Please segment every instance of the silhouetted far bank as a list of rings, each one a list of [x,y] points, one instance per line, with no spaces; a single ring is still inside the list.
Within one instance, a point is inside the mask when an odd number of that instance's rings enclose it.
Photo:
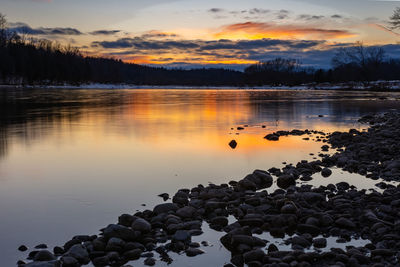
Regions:
[[[86,83],[97,83],[165,86],[171,85],[184,86],[291,86],[306,84],[337,83],[344,82],[361,82],[365,84],[379,80],[400,80],[400,60],[385,58],[383,50],[377,48],[365,47],[361,44],[353,47],[339,49],[332,61],[333,67],[328,70],[303,67],[298,60],[279,58],[249,66],[242,72],[233,70],[217,68],[189,69],[191,70],[159,68],[121,62],[121,60],[83,56],[78,49],[68,46],[63,46],[46,40],[32,41],[23,40],[19,35],[0,29],[0,83],[12,85],[52,85],[65,84],[78,85]]]

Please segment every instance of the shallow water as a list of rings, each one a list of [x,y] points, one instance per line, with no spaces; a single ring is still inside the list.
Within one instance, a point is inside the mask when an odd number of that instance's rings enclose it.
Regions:
[[[27,254],[16,251],[19,245],[26,244],[31,248],[41,242],[51,246],[60,245],[73,236],[79,234],[97,234],[99,229],[115,221],[119,215],[147,208],[141,205],[146,204],[149,208],[162,201],[157,195],[164,192],[172,194],[180,188],[190,188],[198,184],[221,183],[240,179],[255,169],[268,169],[272,167],[283,167],[282,162],[295,163],[303,159],[312,160],[310,153],[318,154],[323,143],[303,140],[299,137],[284,137],[278,142],[272,142],[262,139],[266,134],[277,130],[294,129],[313,129],[328,132],[352,128],[361,129],[366,126],[357,123],[358,117],[373,112],[380,112],[400,108],[400,93],[347,92],[337,91],[238,90],[88,90],[32,89],[28,90],[2,89],[0,95],[0,266],[13,266],[18,259],[23,259]],[[218,243],[219,233],[208,231],[196,241],[208,240],[213,246],[204,248],[208,253],[192,259],[174,256],[175,260],[171,266],[218,266],[229,260],[229,254]],[[364,189],[372,188],[376,182],[335,169],[333,178],[324,179],[317,175],[311,183],[315,185],[346,181]],[[239,146],[233,150],[227,145],[234,138]],[[237,131],[235,127],[249,125],[242,131]]]

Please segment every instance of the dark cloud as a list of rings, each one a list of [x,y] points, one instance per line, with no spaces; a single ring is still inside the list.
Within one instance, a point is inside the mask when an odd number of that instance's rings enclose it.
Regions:
[[[97,30],[99,31],[94,31],[89,33],[89,34],[94,35],[112,35],[122,32],[119,30]]]
[[[288,18],[289,18],[289,13],[291,13],[287,10],[283,9],[278,11],[277,11],[275,15],[276,17],[276,19],[281,20]]]
[[[271,11],[267,9],[257,8],[252,8],[254,9],[250,9],[248,12],[248,13],[253,15],[255,14],[259,15],[260,14],[266,14],[271,12]]]
[[[299,15],[298,18],[298,19],[310,21],[313,20],[319,20],[325,18],[325,16],[319,15],[315,15],[301,14],[303,15]]]
[[[38,35],[79,35],[84,34],[78,30],[74,28],[63,28],[59,27],[53,28],[46,28],[42,27],[38,28],[33,28],[28,25],[29,24],[23,23],[10,23],[9,27],[8,28],[9,31],[15,32],[23,34]]]
[[[223,39],[214,41],[192,40],[150,40],[139,37],[133,38],[123,38],[113,41],[107,41],[93,42],[92,47],[100,47],[110,49],[116,49],[133,48],[143,50],[168,50],[172,49],[183,50],[191,50],[195,49],[204,51],[207,50],[237,50],[260,49],[269,49],[273,48],[288,49],[309,49],[324,43],[324,41],[293,40],[266,39],[252,40],[243,40],[235,41]]]
[[[178,37],[178,35],[174,33],[168,33],[156,31],[150,31],[140,36],[143,38],[165,38],[174,37]]]
[[[336,14],[335,14],[331,16],[331,18],[338,19],[343,18],[343,16]]]
[[[208,12],[213,13],[220,13],[226,11],[224,9],[220,8],[212,8],[208,10]]]
[[[185,40],[180,41],[168,40],[149,40],[144,38],[138,37],[134,38],[122,38],[115,41],[109,41],[93,42],[91,47],[99,47],[112,49],[115,48],[121,49],[122,48],[133,48],[141,50],[155,50],[186,49],[190,49],[200,47],[195,41]]]

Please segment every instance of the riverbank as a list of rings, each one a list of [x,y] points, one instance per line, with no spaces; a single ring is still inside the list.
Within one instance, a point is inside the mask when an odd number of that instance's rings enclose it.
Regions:
[[[202,235],[202,223],[206,222],[211,228],[226,233],[221,239],[222,245],[232,253],[231,263],[239,267],[245,263],[250,266],[268,266],[275,263],[290,265],[318,266],[335,264],[341,266],[348,264],[352,266],[365,265],[385,266],[398,264],[397,252],[400,247],[398,216],[400,209],[400,188],[381,181],[375,191],[358,190],[348,181],[315,188],[305,184],[300,185],[300,181],[310,181],[314,174],[320,173],[329,180],[332,174],[330,169],[334,166],[378,180],[399,181],[400,162],[399,147],[400,125],[399,114],[393,113],[383,115],[367,116],[361,119],[372,126],[366,131],[351,130],[344,133],[337,132],[329,134],[319,132],[319,140],[326,143],[322,148],[319,160],[309,162],[302,161],[295,165],[288,165],[281,169],[273,168],[267,171],[258,170],[237,182],[232,181],[227,184],[202,186],[198,186],[191,189],[180,189],[172,198],[172,203],[161,204],[152,209],[130,215],[126,214],[119,216],[118,223],[107,226],[99,236],[76,236],[61,247],[55,248],[54,254],[44,250],[30,253],[31,258],[36,262],[25,266],[57,266],[59,260],[65,266],[77,266],[91,262],[97,266],[113,265],[120,266],[130,261],[145,257],[145,264],[152,265],[156,259],[170,261],[169,252],[186,253],[187,257],[204,253],[198,248],[202,245],[191,242],[192,236]],[[370,240],[364,247],[349,247],[345,250],[332,247],[331,251],[320,252],[327,244],[327,237],[335,237],[337,243],[345,243],[358,238]],[[263,232],[277,238],[284,238],[293,248],[289,251],[279,251],[278,247],[259,237]],[[291,135],[310,135],[310,131],[275,132],[279,136]],[[269,188],[276,183],[280,188],[271,193],[262,190]],[[338,153],[328,153],[327,149],[333,151]]]
[[[322,83],[316,84],[316,83],[291,86],[284,85],[278,86],[270,86],[266,85],[262,86],[189,86],[163,85],[164,86],[153,85],[118,84],[90,83],[77,85],[71,84],[53,84],[55,85],[43,84],[28,85],[18,84],[12,85],[0,84],[0,88],[29,88],[52,89],[219,89],[223,90],[246,89],[254,89],[293,90],[327,90],[350,91],[366,91],[389,92],[395,92],[400,91],[400,81],[376,81],[368,83],[356,82],[334,83]]]

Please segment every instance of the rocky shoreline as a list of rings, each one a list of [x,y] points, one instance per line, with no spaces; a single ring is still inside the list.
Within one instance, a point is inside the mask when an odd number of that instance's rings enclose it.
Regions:
[[[191,189],[180,189],[172,198],[172,202],[157,205],[154,209],[120,216],[117,224],[111,224],[104,228],[99,235],[76,236],[60,247],[55,247],[51,253],[44,245],[28,254],[30,263],[19,261],[18,266],[57,266],[74,267],[91,263],[96,266],[131,266],[126,264],[144,257],[144,265],[153,266],[159,260],[171,263],[170,252],[185,253],[189,258],[203,253],[200,243],[192,242],[192,236],[202,235],[202,223],[206,222],[212,229],[226,233],[219,241],[231,254],[231,263],[224,266],[398,266],[400,254],[400,187],[382,182],[376,185],[380,190],[358,190],[347,181],[316,187],[300,185],[299,181],[309,181],[316,172],[327,178],[332,174],[331,168],[335,166],[347,171],[360,174],[371,179],[382,179],[386,181],[400,181],[400,113],[388,113],[386,114],[365,116],[359,121],[371,124],[367,131],[351,130],[347,132],[336,132],[328,134],[314,131],[282,131],[268,135],[266,139],[276,141],[281,136],[318,134],[320,141],[327,143],[322,148],[323,152],[336,149],[335,153],[320,153],[320,160],[300,162],[296,165],[286,165],[283,169],[273,168],[267,171],[257,170],[238,182],[232,181],[227,184],[203,186],[199,185]],[[369,240],[364,247],[347,246],[345,250],[333,246],[327,251],[320,250],[327,247],[327,237],[335,237],[337,243],[346,243],[354,239]],[[283,251],[258,236],[265,232],[276,238],[282,238],[292,249]],[[279,188],[273,192],[266,192],[275,182]],[[19,250],[28,250],[22,245]],[[169,199],[164,193],[164,201]],[[235,218],[231,224],[229,218]]]

